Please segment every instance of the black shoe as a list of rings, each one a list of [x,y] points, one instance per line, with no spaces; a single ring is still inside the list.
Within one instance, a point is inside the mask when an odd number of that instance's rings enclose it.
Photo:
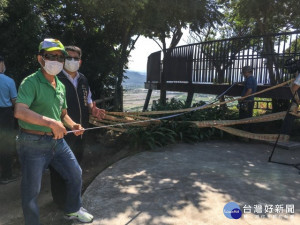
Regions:
[[[0,180],[0,184],[8,184],[8,183],[16,181],[18,178],[15,176],[13,176],[9,178],[1,178]]]

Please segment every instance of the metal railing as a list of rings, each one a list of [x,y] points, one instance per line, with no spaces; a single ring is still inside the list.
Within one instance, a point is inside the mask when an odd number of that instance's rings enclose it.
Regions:
[[[148,57],[147,72],[147,82],[161,82],[161,74],[164,66],[164,74],[166,83],[201,83],[211,84],[215,83],[222,84],[222,83],[231,84],[235,82],[241,82],[243,79],[240,73],[242,67],[248,65],[253,67],[253,74],[256,78],[259,85],[280,83],[289,79],[294,75],[288,73],[284,67],[284,62],[290,58],[299,58],[300,54],[300,31],[286,33],[272,34],[261,36],[252,36],[210,41],[194,44],[177,47],[172,49],[168,49],[168,55],[163,66],[162,63],[162,56],[161,51],[153,53]]]

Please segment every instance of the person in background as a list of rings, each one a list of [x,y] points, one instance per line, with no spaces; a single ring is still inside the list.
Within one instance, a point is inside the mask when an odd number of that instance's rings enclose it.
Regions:
[[[300,103],[299,93],[300,87],[300,72],[297,71],[296,73],[296,77],[294,81],[291,85],[290,87],[292,96],[291,98],[292,102],[291,103],[290,110],[288,110],[292,113],[297,113]],[[281,134],[290,135],[291,135],[294,122],[294,121],[297,117],[296,116],[289,113],[288,113],[284,119],[281,130]]]
[[[66,46],[65,49],[68,54],[65,60],[64,68],[61,73],[57,76],[61,82],[65,85],[66,91],[66,96],[68,108],[68,113],[72,120],[80,124],[84,127],[89,127],[89,114],[90,114],[96,117],[100,120],[105,117],[105,110],[97,108],[94,101],[93,103],[90,89],[87,78],[83,74],[78,71],[81,65],[82,50],[76,46]],[[65,182],[63,178],[50,166],[51,176],[51,190],[54,202],[61,208],[65,203],[65,195],[66,191]],[[70,134],[65,137],[65,139],[72,150],[78,162],[81,163],[83,158],[83,154],[85,147],[86,135],[76,136]]]
[[[37,59],[41,67],[34,73],[25,78],[20,85],[15,107],[15,116],[19,121],[20,132],[17,138],[17,149],[21,163],[22,175],[21,189],[23,213],[25,220],[25,225],[40,225],[39,212],[37,201],[41,186],[42,175],[45,170],[50,165],[63,177],[66,182],[66,192],[64,209],[65,213],[65,218],[71,220],[75,219],[85,223],[89,223],[93,221],[93,216],[86,211],[82,206],[81,192],[82,184],[82,171],[73,153],[63,137],[67,134],[66,127],[74,131],[74,134],[78,136],[83,134],[84,128],[79,124],[74,122],[69,116],[67,112],[66,95],[65,87],[59,80],[56,75],[63,69],[64,61],[67,54],[64,47],[58,39],[47,38],[39,44],[39,52]]]
[[[243,92],[242,90],[241,97],[245,97],[250,95],[256,92],[257,86],[257,82],[255,78],[253,77],[252,73],[253,69],[249,66],[244,66],[242,69],[242,73],[241,73],[244,77],[245,78]],[[254,96],[251,96],[239,101],[239,117],[240,119],[252,117],[253,116],[254,100]]]
[[[292,108],[291,111],[296,112],[297,112],[298,108],[300,104],[300,101],[298,93],[299,92],[300,82],[300,72],[297,72],[297,75],[295,79],[293,84],[292,85],[291,89],[293,97],[293,100],[294,102],[291,108]]]
[[[17,97],[17,93],[16,86],[14,80],[4,74],[6,69],[5,67],[4,58],[0,55],[0,159],[1,173],[0,184],[6,184],[16,180],[16,176],[13,176],[12,170],[13,156],[15,151],[14,138],[15,140],[14,129],[14,123],[13,108],[15,104],[15,101]]]

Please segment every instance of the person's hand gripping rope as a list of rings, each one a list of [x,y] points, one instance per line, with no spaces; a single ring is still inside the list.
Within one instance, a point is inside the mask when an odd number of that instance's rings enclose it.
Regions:
[[[105,116],[106,112],[104,109],[100,109],[96,106],[96,102],[93,102],[93,105],[91,111],[92,116],[96,117],[98,120],[102,120]]]

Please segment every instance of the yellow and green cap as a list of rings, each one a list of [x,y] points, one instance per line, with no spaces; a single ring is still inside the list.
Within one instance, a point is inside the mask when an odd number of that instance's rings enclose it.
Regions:
[[[67,55],[67,51],[66,53],[65,48],[63,44],[57,39],[49,38],[44,39],[40,44],[39,47],[39,52],[41,52],[41,50],[50,51],[60,50],[61,51],[66,55]]]

